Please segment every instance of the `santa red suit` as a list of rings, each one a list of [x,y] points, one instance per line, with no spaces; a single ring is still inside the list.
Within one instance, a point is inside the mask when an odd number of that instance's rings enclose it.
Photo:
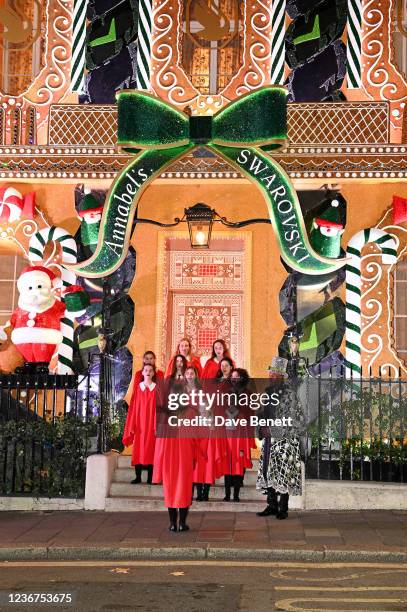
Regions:
[[[66,306],[53,295],[52,281],[56,278],[52,271],[42,266],[31,266],[24,269],[18,280],[17,284],[20,294],[18,307],[11,316],[10,322],[12,329],[11,340],[27,362],[32,363],[50,362],[58,344],[62,341],[63,337],[61,330],[61,320],[65,313]]]
[[[154,461],[154,455],[156,440],[156,416],[157,394],[156,383],[151,383],[149,387],[143,381],[134,387],[125,426],[123,437],[123,444],[126,446],[133,445],[132,454],[132,465],[152,465]]]

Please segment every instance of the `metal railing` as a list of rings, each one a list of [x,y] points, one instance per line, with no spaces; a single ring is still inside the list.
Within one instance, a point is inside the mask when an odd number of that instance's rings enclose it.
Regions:
[[[84,493],[87,455],[113,449],[121,450],[121,440],[126,414],[126,406],[112,391],[114,384],[111,364],[108,357],[101,361],[97,384],[92,386],[92,376],[26,375],[0,375],[0,496],[14,496],[83,497]],[[311,367],[294,372],[296,393],[304,411],[306,426],[302,439],[306,460],[306,477],[320,479],[395,482],[406,483],[406,451],[407,379],[383,376],[345,379],[341,366],[324,372]]]
[[[84,492],[87,456],[96,449],[97,422],[99,416],[89,411],[89,377],[66,376],[43,374],[0,375],[0,496],[21,495],[57,497],[83,497]]]
[[[313,377],[307,377],[307,396],[308,420],[306,474],[306,478],[393,482],[406,482],[407,448],[406,427],[407,405],[407,379],[384,376],[380,370],[377,377],[370,376],[361,378],[344,379],[341,367],[324,373],[315,371]]]

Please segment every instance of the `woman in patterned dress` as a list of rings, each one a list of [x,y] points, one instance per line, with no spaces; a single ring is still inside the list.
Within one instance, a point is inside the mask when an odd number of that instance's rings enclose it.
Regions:
[[[256,488],[267,495],[267,507],[257,516],[266,516],[275,515],[279,519],[286,519],[288,515],[288,509],[289,495],[301,495],[301,469],[300,446],[298,437],[288,430],[278,438],[274,436],[272,431],[267,427],[261,427],[259,433],[262,444]],[[277,357],[272,362],[269,372],[270,386],[266,391],[270,394],[278,393],[280,400],[277,406],[271,405],[264,409],[263,414],[264,418],[279,418],[286,416],[293,415],[296,405],[296,397],[286,379],[287,360]]]

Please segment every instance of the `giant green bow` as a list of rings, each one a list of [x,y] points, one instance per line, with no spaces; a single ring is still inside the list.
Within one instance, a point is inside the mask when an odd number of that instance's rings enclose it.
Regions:
[[[183,156],[197,146],[206,145],[244,174],[260,188],[267,203],[271,222],[280,247],[282,257],[291,268],[312,275],[333,272],[344,265],[345,261],[325,258],[314,252],[309,244],[297,195],[286,173],[265,151],[280,146],[286,139],[286,90],[281,87],[265,87],[233,101],[213,116],[189,116],[163,101],[145,92],[125,90],[118,94],[118,144],[127,151],[138,154],[117,176],[108,194],[101,223],[97,248],[91,259],[71,267],[77,274],[88,277],[100,277],[111,273],[120,266],[127,253],[130,239],[137,200],[148,184],[176,159]]]

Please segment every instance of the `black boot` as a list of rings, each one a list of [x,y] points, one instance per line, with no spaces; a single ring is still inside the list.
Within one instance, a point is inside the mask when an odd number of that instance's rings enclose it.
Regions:
[[[168,512],[170,519],[170,523],[169,530],[173,532],[177,532],[177,519],[178,513],[176,508],[168,508]]]
[[[230,475],[226,475],[224,476],[225,496],[223,500],[223,501],[228,502],[230,501],[231,491],[231,484],[232,476]]]
[[[203,501],[203,487],[202,483],[195,483],[197,495],[196,497],[196,501]]]
[[[204,484],[203,486],[202,501],[209,501],[209,497],[210,485],[208,484]]]
[[[153,469],[153,465],[148,465],[147,468],[147,484],[151,485],[152,483]]]
[[[234,502],[240,502],[240,498],[239,495],[240,489],[243,483],[243,477],[238,475],[233,476],[234,492],[234,496],[233,498]]]
[[[286,493],[284,494],[280,494],[280,498],[278,506],[278,511],[276,517],[278,519],[283,520],[281,519],[286,519],[288,516],[288,507],[289,495],[290,494]]]
[[[188,513],[189,509],[190,508],[187,507],[183,508],[179,508],[179,531],[188,531],[190,527],[186,524],[186,520]]]
[[[270,487],[267,490],[267,507],[261,512],[257,513],[258,516],[267,516],[276,515],[278,511],[278,505],[277,494],[274,488]]]
[[[131,481],[131,484],[137,484],[141,483],[142,466],[141,464],[137,464],[136,466],[135,464],[135,472],[136,478]]]

